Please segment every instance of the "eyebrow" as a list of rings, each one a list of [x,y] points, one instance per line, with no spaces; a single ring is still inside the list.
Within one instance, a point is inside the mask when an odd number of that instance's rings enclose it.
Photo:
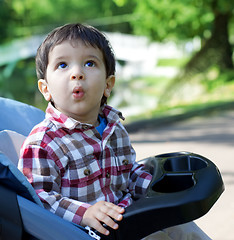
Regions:
[[[103,62],[103,59],[95,55],[90,54],[84,57],[87,58],[93,58],[100,62]],[[65,56],[59,56],[55,58],[54,59],[55,62],[62,60],[65,60],[69,58],[71,56],[67,55],[63,55]]]
[[[87,55],[87,58],[94,58],[101,62],[104,62],[102,61],[104,60],[99,57],[95,55]]]

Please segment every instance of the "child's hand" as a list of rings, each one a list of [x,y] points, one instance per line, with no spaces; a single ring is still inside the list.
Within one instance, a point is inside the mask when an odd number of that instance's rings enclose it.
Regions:
[[[124,208],[118,206],[112,203],[104,201],[100,201],[89,207],[84,214],[81,223],[81,225],[85,226],[89,226],[95,229],[99,232],[105,235],[109,235],[109,231],[103,227],[102,222],[113,229],[118,229],[118,224],[113,220],[121,221],[123,217],[122,215],[124,212]]]

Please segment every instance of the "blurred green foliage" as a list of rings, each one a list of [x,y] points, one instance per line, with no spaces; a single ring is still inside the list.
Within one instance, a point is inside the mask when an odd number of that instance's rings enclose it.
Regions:
[[[163,66],[170,65],[181,67],[190,73],[185,76],[186,81],[190,81],[190,75],[202,74],[201,83],[207,86],[207,90],[213,89],[220,84],[225,82],[232,81],[234,76],[232,55],[234,42],[234,13],[234,5],[232,1],[214,0],[146,0],[142,1],[136,0],[68,0],[0,0],[0,46],[10,42],[15,39],[23,38],[35,35],[41,35],[46,34],[55,27],[70,22],[81,22],[90,24],[103,31],[128,33],[133,34],[145,35],[154,41],[166,41],[171,40],[178,42],[198,37],[202,40],[202,46],[201,50],[193,55],[192,59],[171,60],[169,64],[167,60],[160,59],[159,65]],[[41,97],[37,90],[34,60],[30,58],[0,66],[0,96],[9,97],[38,106],[43,102]],[[157,79],[151,79],[151,83],[159,84]],[[213,76],[212,80],[208,79],[211,74]],[[166,81],[172,85],[174,81]],[[178,82],[178,78],[174,82]]]
[[[111,22],[113,16],[122,15],[123,17],[118,20],[119,22],[117,29],[123,31],[129,31],[129,23],[125,21],[124,14],[131,13],[134,6],[134,2],[130,1],[123,7],[119,6],[120,1],[98,0],[91,0],[87,1],[79,0],[39,0],[0,0],[0,28],[2,33],[0,41],[3,42],[12,38],[29,36],[35,34],[45,34],[53,28],[60,25],[71,22],[92,22],[92,24],[98,26],[104,30],[115,30],[116,25]],[[98,19],[102,17],[102,20]]]
[[[234,6],[232,1],[214,0],[152,0],[140,1],[134,0],[137,2],[136,13],[139,17],[139,20],[132,23],[137,33],[141,34],[145,34],[154,39],[162,40],[170,38],[174,40],[178,40],[191,38],[198,36],[203,39],[209,37],[214,27],[214,23],[215,17],[219,14],[227,14],[231,17],[230,21],[233,21],[233,14]]]

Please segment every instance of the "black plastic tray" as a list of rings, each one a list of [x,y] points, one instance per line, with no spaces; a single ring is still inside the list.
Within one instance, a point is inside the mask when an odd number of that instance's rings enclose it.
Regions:
[[[119,229],[116,231],[111,231],[111,235],[108,239],[122,239],[135,240],[140,239],[156,231],[172,226],[189,222],[194,220],[206,214],[217,200],[224,190],[224,185],[219,171],[215,164],[206,158],[197,154],[186,152],[174,152],[160,155],[143,160],[145,167],[153,176],[152,180],[145,197],[134,202],[131,206],[127,208],[123,219],[119,224]]]

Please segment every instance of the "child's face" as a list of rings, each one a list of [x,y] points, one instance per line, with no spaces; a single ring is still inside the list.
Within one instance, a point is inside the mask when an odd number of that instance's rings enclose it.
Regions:
[[[71,45],[69,41],[65,41],[60,44],[55,46],[49,54],[49,60],[47,68],[46,80],[41,78],[38,82],[39,89],[42,93],[47,101],[53,100],[56,108],[66,115],[84,123],[96,124],[98,113],[100,108],[101,100],[103,96],[109,97],[115,81],[115,77],[113,75],[106,78],[106,71],[102,52],[97,48],[91,46],[87,46],[79,40],[76,45]]]

